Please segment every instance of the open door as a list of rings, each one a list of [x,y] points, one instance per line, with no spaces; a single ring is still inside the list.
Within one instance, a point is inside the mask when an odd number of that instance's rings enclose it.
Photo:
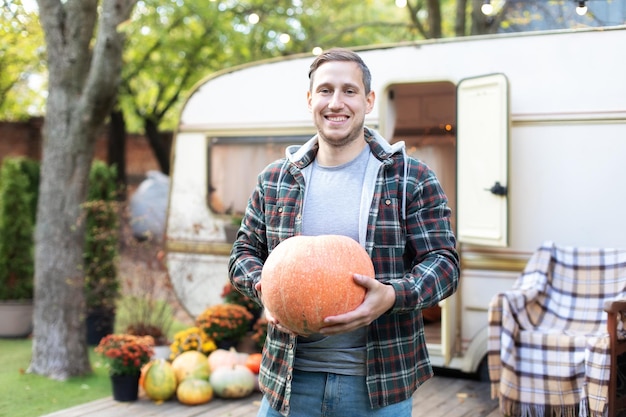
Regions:
[[[407,153],[427,164],[436,174],[443,189],[448,197],[448,202],[452,212],[456,213],[456,134],[454,126],[456,118],[456,103],[457,85],[449,80],[423,82],[405,82],[389,84],[386,94],[381,95],[386,112],[381,124],[383,130],[392,143],[401,140],[405,142]],[[442,301],[439,305],[423,311],[425,325],[424,330],[432,362],[435,366],[448,367],[459,347],[459,331],[457,313],[457,294]],[[451,221],[455,228],[455,219]]]
[[[460,242],[503,247],[508,245],[508,150],[510,115],[508,81],[504,74],[495,74],[461,80],[457,87],[457,237]]]

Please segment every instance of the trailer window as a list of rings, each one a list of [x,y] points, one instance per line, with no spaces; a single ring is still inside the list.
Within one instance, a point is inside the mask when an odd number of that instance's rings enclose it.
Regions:
[[[208,154],[208,204],[211,210],[219,214],[225,214],[238,215],[244,212],[249,198],[256,184],[258,173],[267,165],[277,159],[284,157],[286,147],[293,144],[303,144],[311,136],[275,136],[271,137],[214,137],[209,139]]]

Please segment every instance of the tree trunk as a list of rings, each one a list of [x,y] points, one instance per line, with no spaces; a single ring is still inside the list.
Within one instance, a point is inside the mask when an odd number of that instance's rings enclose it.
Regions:
[[[466,36],[466,18],[467,0],[457,0],[457,3],[455,19],[455,35],[458,37]]]
[[[126,160],[126,126],[124,116],[122,110],[112,110],[109,118],[108,147],[108,165],[115,165],[117,169],[117,174],[118,184],[121,190],[126,190],[127,183]],[[125,200],[125,193],[122,193],[117,197],[121,200]]]
[[[427,0],[428,12],[428,19],[429,23],[430,37],[435,39],[442,38],[442,23],[441,8],[438,0]]]
[[[145,133],[149,141],[151,147],[162,171],[164,174],[169,175],[170,167],[170,152],[163,137],[159,132],[157,124],[153,121],[149,119],[145,119],[144,124]]]
[[[35,303],[32,360],[28,371],[61,380],[91,372],[86,341],[83,260],[84,226],[81,204],[85,201],[96,136],[112,106],[120,77],[123,36],[116,31],[119,24],[128,19],[135,0],[105,0],[101,6],[98,0],[38,0],[40,19],[46,38],[49,78],[49,93],[43,133],[42,163],[35,238]],[[98,16],[98,31],[94,45],[93,38]]]

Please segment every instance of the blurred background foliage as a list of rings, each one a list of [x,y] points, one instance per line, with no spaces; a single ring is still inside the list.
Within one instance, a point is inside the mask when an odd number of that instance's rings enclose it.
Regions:
[[[127,46],[124,53],[123,80],[118,93],[117,105],[110,119],[117,127],[112,147],[121,146],[126,131],[146,134],[164,173],[169,171],[168,153],[162,132],[175,129],[179,112],[189,91],[206,76],[222,69],[258,60],[300,53],[310,53],[316,48],[364,46],[427,39],[544,30],[621,25],[626,22],[626,0],[587,0],[587,13],[581,16],[576,13],[577,0],[493,0],[489,2],[493,10],[488,16],[480,11],[486,0],[153,0],[138,0],[132,19],[120,28],[127,34]],[[15,121],[43,115],[47,91],[44,41],[35,0],[0,0],[0,121]]]

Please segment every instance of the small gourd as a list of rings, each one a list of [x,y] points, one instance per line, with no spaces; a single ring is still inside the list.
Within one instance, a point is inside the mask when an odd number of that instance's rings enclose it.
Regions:
[[[208,380],[196,378],[187,378],[181,383],[179,385],[176,391],[178,401],[187,405],[197,405],[206,403],[212,400],[213,396],[213,389]]]
[[[210,383],[216,396],[223,398],[234,399],[247,397],[255,391],[256,385],[256,375],[244,365],[234,365],[232,366],[223,366],[218,368],[211,374]]]
[[[239,352],[234,348],[230,348],[229,350],[223,349],[217,349],[211,352],[208,357],[208,363],[211,374],[218,368],[224,366],[232,367],[234,365],[245,365],[248,358],[249,354],[243,352]]]
[[[170,363],[162,359],[157,359],[150,362],[150,366],[147,366],[142,382],[142,386],[148,398],[158,402],[170,399],[176,391],[177,387],[177,380],[176,375]]]
[[[180,383],[188,378],[192,378],[209,379],[210,371],[206,355],[198,351],[185,351],[175,358],[172,362],[172,367],[176,375],[178,383]]]

